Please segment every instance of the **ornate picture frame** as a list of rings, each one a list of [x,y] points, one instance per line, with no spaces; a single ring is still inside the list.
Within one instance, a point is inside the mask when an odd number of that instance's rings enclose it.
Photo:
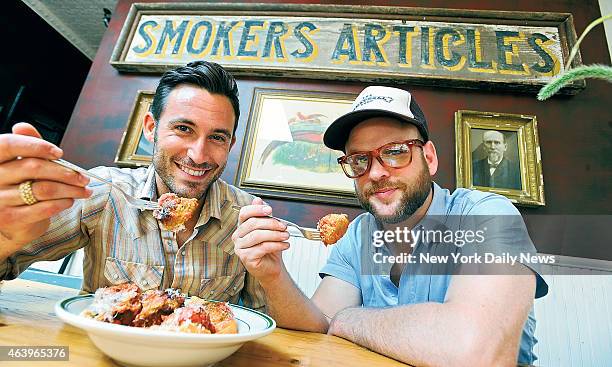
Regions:
[[[153,150],[153,144],[146,139],[143,134],[143,127],[144,117],[149,110],[155,91],[139,90],[136,97],[128,122],[120,143],[115,160],[115,164],[120,167],[138,167],[147,166],[151,163]]]
[[[456,163],[456,179],[457,187],[462,187],[504,195],[517,205],[534,206],[545,206],[543,175],[536,116],[528,115],[460,110],[455,113]]]
[[[324,147],[322,140],[324,131],[333,120],[349,110],[356,94],[255,88],[254,93],[236,179],[236,186],[260,196],[349,205],[358,205],[354,191],[353,181],[345,176],[337,160],[343,153]]]

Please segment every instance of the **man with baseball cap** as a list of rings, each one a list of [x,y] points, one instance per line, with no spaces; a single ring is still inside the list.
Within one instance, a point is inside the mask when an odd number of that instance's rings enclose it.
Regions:
[[[311,300],[305,297],[293,282],[283,264],[281,252],[289,247],[287,227],[269,216],[273,210],[258,198],[241,210],[238,227],[233,236],[235,251],[247,269],[264,287],[269,312],[282,327],[333,334],[398,360],[414,365],[444,365],[499,366],[533,363],[536,358],[533,353],[535,322],[531,311],[534,297],[544,296],[549,288],[532,265],[510,262],[487,267],[486,277],[477,261],[483,248],[502,259],[501,254],[536,253],[517,209],[503,196],[460,188],[451,193],[431,180],[438,167],[436,149],[429,136],[426,119],[412,94],[401,89],[373,85],[363,90],[353,104],[352,110],[334,121],[325,132],[324,144],[345,153],[338,161],[346,175],[354,181],[357,198],[367,212],[353,220],[346,234],[332,249],[327,263],[320,272],[322,280]],[[465,229],[479,230],[483,241],[465,244]],[[429,260],[434,254],[437,259],[473,259],[438,264]],[[443,231],[452,235],[448,238],[420,236]]]

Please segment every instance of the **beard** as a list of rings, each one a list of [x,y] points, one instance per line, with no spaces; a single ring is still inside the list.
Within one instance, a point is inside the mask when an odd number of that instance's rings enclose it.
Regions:
[[[199,199],[204,198],[210,185],[218,179],[224,170],[225,164],[222,167],[215,163],[210,163],[206,162],[201,164],[197,164],[187,157],[178,158],[167,155],[165,151],[159,149],[155,143],[152,162],[156,173],[169,190],[171,192],[181,197]],[[171,173],[173,169],[179,169],[176,165],[176,163],[196,169],[209,169],[212,176],[208,179],[204,181],[193,182],[187,181],[183,183],[179,184],[176,179]]]
[[[362,192],[356,188],[357,197],[362,207],[373,215],[378,222],[393,224],[399,223],[406,220],[416,212],[426,201],[431,189],[432,179],[423,158],[421,156],[421,167],[414,180],[408,183],[400,181],[395,182],[388,179],[374,182]],[[399,203],[395,212],[389,215],[383,215],[379,213],[369,199],[375,192],[387,188],[395,188],[401,191],[402,193]]]
[[[490,160],[493,162],[497,162],[501,160],[502,156],[500,152],[496,151],[490,151],[488,155]]]

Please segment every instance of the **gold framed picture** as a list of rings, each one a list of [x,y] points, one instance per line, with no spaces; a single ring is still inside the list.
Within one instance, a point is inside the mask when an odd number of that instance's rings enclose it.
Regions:
[[[124,133],[119,146],[117,154],[115,158],[115,163],[120,167],[136,167],[147,166],[151,163],[153,151],[153,143],[148,141],[143,134],[143,124],[144,118],[149,109],[153,99],[154,91],[139,90],[136,98]]]
[[[462,187],[501,194],[510,199],[513,203],[529,206],[545,206],[543,177],[536,116],[463,110],[455,112],[456,154],[456,175],[457,187]]]
[[[349,110],[356,96],[353,94],[256,88],[252,103],[236,181],[237,186],[251,193],[263,196],[349,205],[358,205],[354,191],[353,181],[345,176],[337,160],[343,153],[326,148],[322,141],[324,132],[331,122]]]

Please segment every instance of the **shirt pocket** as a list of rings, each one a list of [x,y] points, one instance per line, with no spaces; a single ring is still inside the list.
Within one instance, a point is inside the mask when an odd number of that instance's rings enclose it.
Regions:
[[[115,285],[127,282],[132,282],[139,286],[140,290],[159,289],[161,284],[164,266],[158,265],[151,265],[140,263],[132,262],[110,257],[107,257],[105,261],[104,274],[106,281],[112,285]]]
[[[238,301],[239,294],[244,286],[246,272],[242,272],[237,274],[206,279],[201,279],[200,288],[198,296],[201,298],[234,303]]]

